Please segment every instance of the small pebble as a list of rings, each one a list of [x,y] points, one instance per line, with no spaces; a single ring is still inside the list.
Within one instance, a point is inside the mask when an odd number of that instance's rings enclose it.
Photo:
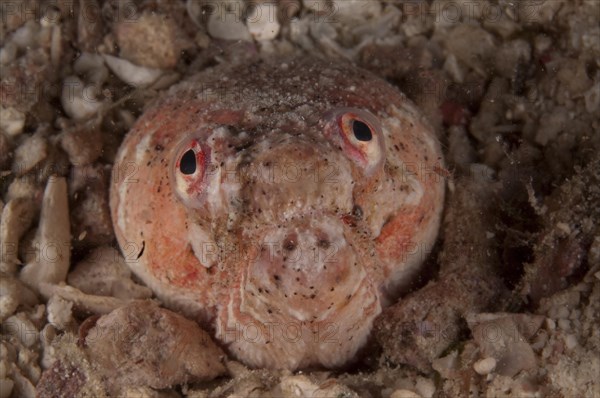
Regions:
[[[0,129],[5,133],[10,136],[15,136],[19,134],[23,131],[25,120],[26,115],[23,113],[13,108],[5,108],[0,105]]]
[[[566,306],[562,306],[560,307],[559,307],[557,312],[556,317],[560,319],[567,319],[569,316],[569,310]]]
[[[342,23],[360,25],[364,25],[366,21],[378,18],[382,12],[382,6],[381,2],[377,1],[351,0],[333,0],[333,13],[337,19]]]
[[[252,37],[247,27],[244,23],[242,17],[242,10],[238,3],[237,7],[233,4],[231,9],[227,11],[221,9],[228,6],[225,2],[219,3],[219,12],[216,12],[210,15],[207,27],[208,33],[214,38],[226,40],[236,40],[251,41]]]
[[[20,312],[10,317],[5,321],[1,325],[3,333],[15,338],[25,347],[28,348],[32,347],[38,340],[39,336],[39,331],[29,317],[24,312]]]
[[[576,336],[573,334],[567,334],[564,339],[567,350],[571,350],[575,348],[578,344],[578,342]]]
[[[532,349],[536,350],[537,351],[542,349],[546,344],[548,340],[548,334],[545,330],[541,330],[537,335],[531,345]]]
[[[7,65],[12,62],[13,62],[16,57],[17,51],[17,46],[12,42],[8,42],[1,48],[0,49],[0,65]]]
[[[33,202],[27,199],[18,198],[10,200],[3,208],[0,217],[0,247],[3,248],[0,260],[0,271],[11,275],[17,272],[19,262],[18,253],[18,245],[20,240],[31,224],[36,213],[36,208]],[[3,284],[9,285],[7,278],[4,275],[2,279]],[[5,293],[8,290],[2,289]]]
[[[418,377],[416,383],[415,388],[420,395],[424,398],[432,398],[436,390],[434,382],[430,379],[422,377]]]
[[[6,319],[10,316],[13,315],[20,303],[18,291],[18,286],[13,278],[8,276],[4,274],[1,274],[0,285],[0,321],[4,321]]]
[[[6,398],[10,397],[13,389],[14,384],[12,380],[7,378],[0,380],[0,398]]]
[[[313,12],[318,13],[322,13],[327,12],[332,9],[331,4],[328,0],[303,0],[303,6]]]
[[[72,119],[81,120],[89,118],[97,113],[102,105],[102,101],[98,99],[98,87],[92,84],[86,84],[76,76],[69,76],[64,80],[62,89],[61,100],[62,106],[66,114]]]
[[[443,378],[447,379],[451,377],[454,370],[456,370],[458,366],[458,351],[454,350],[449,354],[444,357],[433,360],[432,365],[433,369],[437,371]]]
[[[189,45],[186,35],[181,30],[181,24],[173,18],[158,12],[142,11],[134,23],[130,21],[121,21],[115,25],[113,31],[120,51],[118,56],[140,66],[158,69],[168,69],[173,68],[177,65],[182,53]]]
[[[7,376],[9,367],[8,362],[6,358],[0,358],[0,379],[4,379]]]
[[[424,398],[418,394],[410,390],[402,389],[401,389],[394,391],[390,396],[390,398]]]
[[[571,311],[569,315],[569,319],[573,321],[581,318],[581,310],[577,309],[575,309]]]
[[[26,174],[33,169],[48,156],[48,141],[40,134],[33,134],[33,135],[24,140],[22,144],[15,150],[14,158],[12,168],[13,172],[19,176]]]
[[[558,326],[561,330],[568,331],[571,329],[571,324],[569,320],[567,319],[559,319],[558,322]]]
[[[481,375],[486,375],[490,373],[495,369],[496,365],[496,359],[492,357],[488,357],[480,360],[475,363],[473,367],[476,372]]]
[[[12,36],[12,42],[22,49],[35,46],[37,41],[40,28],[39,24],[31,20],[30,20],[14,32]]]
[[[597,112],[600,108],[600,84],[593,84],[591,88],[584,94],[585,106],[587,112],[592,113]]]
[[[561,231],[568,235],[571,233],[571,229],[569,225],[566,223],[562,222],[558,222],[556,225],[556,228]]]
[[[268,3],[262,3],[255,6],[252,12],[248,16],[246,21],[249,32],[257,41],[266,41],[275,39],[279,33],[280,29],[280,25],[277,19],[277,8],[276,4]]]
[[[454,82],[461,83],[464,81],[464,72],[457,59],[454,54],[450,54],[446,59],[443,67],[446,72],[450,75]]]
[[[108,70],[104,63],[104,59],[101,55],[84,52],[75,60],[73,67],[76,73],[81,76],[85,76],[86,80],[101,85],[108,77]]]
[[[534,40],[534,50],[536,55],[539,56],[541,55],[549,49],[552,45],[552,40],[548,35],[544,34],[539,34],[541,35],[536,36]]]
[[[66,327],[71,324],[72,320],[72,311],[73,303],[57,295],[53,295],[49,300],[47,304],[48,322],[60,330],[65,330]]]

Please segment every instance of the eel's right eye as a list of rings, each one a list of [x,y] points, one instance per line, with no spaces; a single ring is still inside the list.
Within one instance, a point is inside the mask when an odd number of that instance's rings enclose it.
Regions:
[[[177,196],[188,206],[196,208],[200,207],[204,201],[204,192],[207,184],[206,177],[206,173],[210,158],[210,149],[197,138],[192,138],[183,142],[175,153],[174,161],[171,166],[171,177],[174,190]]]
[[[196,153],[191,149],[190,149],[184,153],[180,161],[179,169],[182,174],[186,175],[190,175],[194,174],[197,168],[197,164]]]

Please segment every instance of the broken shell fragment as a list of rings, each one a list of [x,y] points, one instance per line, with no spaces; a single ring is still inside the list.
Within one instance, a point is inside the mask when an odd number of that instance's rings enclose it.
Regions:
[[[155,388],[165,388],[178,384],[212,379],[227,372],[222,362],[224,354],[213,342],[208,334],[195,323],[177,314],[162,308],[149,301],[137,301],[99,318],[93,327],[88,330],[84,342],[90,360],[97,364],[99,372],[106,374],[107,389],[117,395],[123,387],[149,386]],[[118,367],[119,371],[116,375],[114,369]]]
[[[140,88],[145,88],[151,85],[159,79],[163,73],[163,70],[136,65],[124,59],[105,54],[103,56],[106,63],[115,75],[124,82],[132,86]]]
[[[41,215],[37,235],[37,240],[40,249],[36,259],[25,266],[21,271],[20,279],[30,286],[36,288],[42,283],[58,283],[64,281],[68,271],[70,260],[70,228],[66,181],[64,177],[53,177],[48,180],[42,201]]]
[[[30,225],[36,212],[36,208],[32,201],[22,198],[17,198],[9,201],[4,207],[2,211],[2,217],[0,221],[0,244],[2,248],[2,255],[0,263],[0,271],[12,274],[16,272],[16,266],[19,261],[17,256],[19,241]]]
[[[54,295],[59,296],[68,301],[72,302],[74,309],[82,312],[96,314],[106,314],[114,310],[127,304],[127,301],[112,297],[106,296],[89,295],[82,292],[78,289],[64,284],[58,284],[40,283],[39,290],[41,295],[46,298],[50,298]]]

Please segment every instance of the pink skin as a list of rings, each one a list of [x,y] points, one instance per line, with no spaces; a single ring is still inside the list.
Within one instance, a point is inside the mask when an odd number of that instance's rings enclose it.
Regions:
[[[443,168],[440,148],[430,127],[404,96],[379,78],[346,64],[332,64],[314,59],[291,60],[284,64],[274,61],[205,71],[172,89],[141,116],[119,149],[111,191],[111,210],[118,240],[132,269],[168,306],[200,321],[236,357],[251,366],[295,369],[310,366],[338,367],[351,360],[368,337],[374,318],[410,284],[437,235],[444,196],[444,180],[434,171]],[[183,155],[191,149],[196,167],[182,172]],[[370,133],[359,139],[354,126]]]

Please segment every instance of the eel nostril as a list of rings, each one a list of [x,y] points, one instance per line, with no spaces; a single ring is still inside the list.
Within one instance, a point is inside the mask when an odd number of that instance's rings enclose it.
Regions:
[[[283,244],[283,248],[287,251],[292,251],[296,249],[297,244],[295,240],[291,238],[286,238]]]
[[[317,244],[320,248],[324,249],[328,249],[329,248],[331,244],[329,240],[325,238],[322,238],[318,240]]]
[[[363,212],[362,208],[358,205],[355,205],[352,210],[352,214],[356,221],[357,220],[361,220],[363,216]]]

